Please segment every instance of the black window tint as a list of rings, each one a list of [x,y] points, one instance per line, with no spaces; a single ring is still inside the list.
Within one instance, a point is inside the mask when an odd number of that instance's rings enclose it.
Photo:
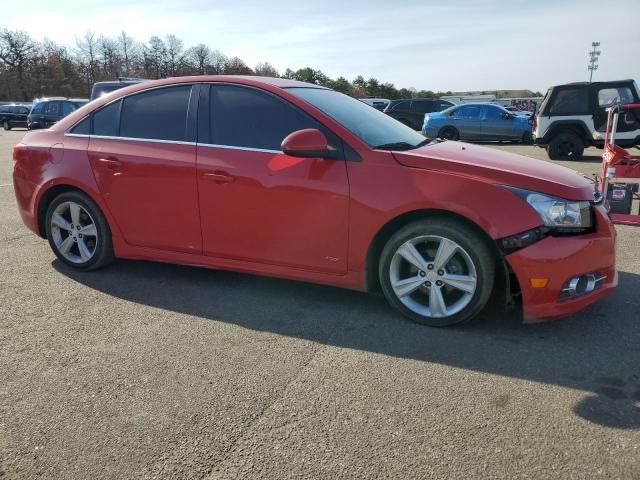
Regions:
[[[411,108],[412,112],[417,113],[429,113],[433,111],[432,105],[433,105],[431,101],[413,101],[412,104]]]
[[[117,101],[102,108],[93,114],[93,134],[103,136],[117,136],[119,127],[120,109],[121,101]]]
[[[403,101],[396,103],[393,107],[392,111],[409,110],[410,108],[410,102],[408,101]]]
[[[295,107],[269,94],[248,88],[224,85],[211,87],[211,116],[212,144],[272,150],[280,150],[282,141],[291,133],[297,130],[309,128],[320,128],[319,124]]]
[[[572,115],[585,114],[589,113],[588,100],[588,90],[585,88],[567,88],[558,91],[550,108],[550,115]]]
[[[90,117],[87,117],[71,129],[70,133],[88,135],[90,134]]]
[[[453,103],[446,101],[440,101],[439,109],[441,111],[455,105]]]
[[[44,113],[47,115],[55,116],[59,116],[60,114],[61,109],[60,102],[58,101],[54,101],[52,102],[46,102],[44,106]]]
[[[179,86],[156,89],[125,97],[123,101],[120,130],[120,136],[124,137],[175,141],[186,141],[187,115],[191,85]]]
[[[43,103],[38,103],[32,108],[31,113],[39,114],[42,113],[44,105]]]
[[[71,113],[77,109],[77,106],[70,102],[62,102],[62,115],[65,116],[69,115]]]

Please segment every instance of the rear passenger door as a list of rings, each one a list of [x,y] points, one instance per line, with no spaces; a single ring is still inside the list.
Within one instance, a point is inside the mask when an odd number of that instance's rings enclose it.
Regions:
[[[196,177],[195,116],[198,95],[192,95],[192,85],[178,85],[153,89],[130,95],[109,104],[92,114],[92,130],[88,153],[98,186],[127,243],[134,246],[188,253],[201,254],[202,248]]]
[[[478,105],[463,105],[454,110],[452,120],[452,122],[458,131],[460,138],[473,139],[478,139],[482,138],[481,123],[481,107]]]
[[[324,131],[330,145],[342,152],[341,140],[299,108],[275,94],[251,87],[235,85],[213,85],[210,92],[210,101],[202,102],[198,117],[199,127],[197,157],[197,172],[204,254],[219,258],[340,274],[346,273],[347,261],[349,189],[345,159],[295,158],[282,153],[280,145],[286,136],[299,129],[314,128]]]

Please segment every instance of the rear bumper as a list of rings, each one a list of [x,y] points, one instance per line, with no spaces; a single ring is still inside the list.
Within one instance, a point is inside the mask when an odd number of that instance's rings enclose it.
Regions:
[[[26,179],[26,175],[21,170],[18,164],[14,164],[13,181],[15,194],[19,212],[24,224],[33,232],[40,235],[38,226],[37,215],[35,205],[35,199],[37,186],[33,183]]]
[[[616,232],[604,208],[600,206],[595,209],[596,232],[589,234],[576,236],[548,237],[528,247],[513,253],[505,257],[520,284],[525,322],[531,322],[549,320],[573,314],[608,294],[617,286],[618,276],[615,265],[615,246]],[[560,293],[568,280],[577,275],[584,275],[594,273],[606,277],[593,292],[560,301]],[[547,278],[548,282],[545,288],[532,288],[531,278]]]

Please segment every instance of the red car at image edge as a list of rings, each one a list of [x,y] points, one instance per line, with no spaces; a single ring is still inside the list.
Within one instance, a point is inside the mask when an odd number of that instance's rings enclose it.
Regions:
[[[241,76],[198,76],[146,82],[118,90],[84,106],[46,130],[29,132],[14,149],[14,184],[19,210],[25,225],[48,242],[61,261],[75,269],[92,270],[106,265],[116,258],[142,259],[201,266],[319,283],[367,291],[381,290],[391,305],[412,320],[431,326],[449,326],[475,317],[493,297],[507,302],[520,298],[525,321],[556,318],[576,312],[614,289],[618,280],[615,265],[615,230],[593,182],[572,170],[550,163],[466,143],[430,140],[366,104],[324,87],[284,79]]]

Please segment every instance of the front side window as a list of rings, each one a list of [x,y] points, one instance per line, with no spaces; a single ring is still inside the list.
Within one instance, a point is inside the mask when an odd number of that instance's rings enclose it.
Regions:
[[[455,112],[455,117],[458,118],[475,119],[480,118],[480,106],[472,105],[467,105],[458,108]]]
[[[412,104],[411,110],[415,113],[429,113],[433,111],[432,106],[432,102],[428,101],[413,101]]]
[[[320,124],[294,106],[269,94],[250,88],[227,85],[216,85],[211,88],[211,144],[229,146],[279,151],[283,140],[291,133],[301,129],[320,128]],[[364,103],[356,101],[368,110],[377,111]]]
[[[38,103],[32,108],[31,113],[38,114],[39,114],[43,113],[44,105],[46,104],[42,103]]]
[[[496,120],[501,119],[506,112],[501,109],[497,107],[490,106],[486,106],[485,109],[485,117],[488,119],[492,120]]]
[[[191,88],[191,84],[171,87],[154,89],[125,97],[122,102],[122,112],[120,118],[120,136],[130,138],[151,139],[173,141],[186,141],[187,115]]]
[[[553,101],[549,111],[550,115],[573,115],[588,114],[589,112],[588,99],[588,90],[585,88],[566,88],[558,91]]]

